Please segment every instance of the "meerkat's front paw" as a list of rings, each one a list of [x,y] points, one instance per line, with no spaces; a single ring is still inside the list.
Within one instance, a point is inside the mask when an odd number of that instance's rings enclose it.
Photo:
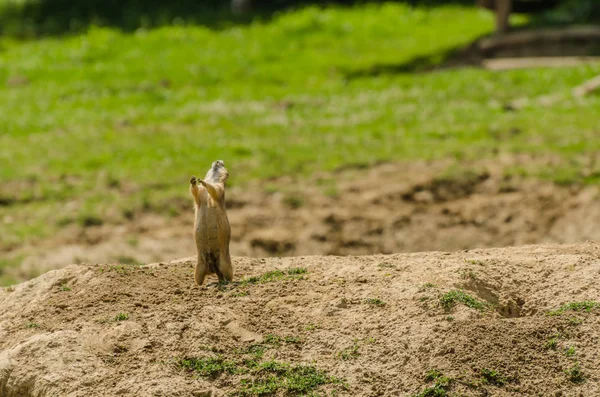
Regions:
[[[206,186],[204,181],[202,179],[198,179],[198,184],[201,184],[202,186]]]
[[[197,180],[196,176],[192,176],[190,179],[190,183],[191,185],[195,185],[197,184]]]

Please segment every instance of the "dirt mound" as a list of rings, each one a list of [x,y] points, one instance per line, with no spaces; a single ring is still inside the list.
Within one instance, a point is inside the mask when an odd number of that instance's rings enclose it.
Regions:
[[[192,282],[193,258],[145,266],[107,265],[75,265],[56,270],[9,289],[0,290],[0,396],[182,396],[332,394],[354,396],[591,396],[600,394],[600,358],[597,347],[600,336],[599,278],[600,245],[591,242],[577,245],[545,245],[514,248],[349,257],[320,256],[259,259],[234,257],[237,283],[196,289]]]
[[[507,170],[535,164],[541,168],[552,169],[554,162],[553,158],[539,159],[509,156],[492,162],[457,165],[451,162],[385,163],[366,169],[356,168],[315,175],[308,179],[283,178],[260,184],[230,189],[227,197],[232,233],[231,253],[235,255],[257,257],[315,255],[356,255],[439,250],[452,251],[464,249],[546,243],[573,243],[600,239],[599,186],[579,186],[561,187],[549,182],[527,179],[512,175]],[[193,211],[190,197],[178,201],[180,217],[161,217],[157,215],[141,213],[121,225],[106,225],[82,228],[72,226],[49,240],[25,246],[9,255],[26,257],[14,278],[22,278],[70,263],[104,263],[116,261],[127,263],[150,263],[196,254],[192,237]],[[589,173],[599,172],[591,162]]]

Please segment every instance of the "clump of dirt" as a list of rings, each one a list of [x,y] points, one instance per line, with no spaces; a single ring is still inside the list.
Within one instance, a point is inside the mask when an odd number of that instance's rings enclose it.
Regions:
[[[349,257],[316,256],[263,259],[234,257],[235,283],[198,288],[193,285],[193,258],[150,265],[74,265],[47,273],[20,285],[0,290],[0,396],[161,396],[288,395],[322,393],[352,396],[524,396],[599,395],[600,357],[597,353],[600,330],[599,286],[600,246],[592,242],[574,245],[543,245],[496,249],[481,249],[452,253],[439,252]]]
[[[354,255],[441,250],[446,251],[487,247],[497,247],[544,243],[571,243],[600,239],[599,186],[559,186],[553,183],[512,176],[506,170],[538,161],[540,167],[552,167],[552,159],[538,160],[510,157],[489,162],[457,166],[450,162],[420,163],[385,163],[366,169],[350,168],[336,172],[317,174],[306,180],[283,178],[264,183],[229,189],[227,194],[228,212],[232,230],[231,252],[235,255],[257,257],[312,255]],[[178,200],[182,216],[169,218],[142,212],[121,225],[104,224],[90,227],[70,226],[53,238],[22,247],[9,255],[24,257],[23,266],[14,269],[16,278],[26,278],[30,274],[62,266],[66,263],[101,263],[117,261],[124,263],[151,263],[178,257],[196,255],[192,236],[193,210],[190,198]]]

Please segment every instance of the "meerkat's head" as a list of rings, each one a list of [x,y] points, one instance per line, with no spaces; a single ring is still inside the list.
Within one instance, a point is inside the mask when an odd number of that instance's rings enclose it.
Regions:
[[[215,160],[212,164],[205,177],[205,180],[210,181],[214,183],[222,183],[224,184],[227,180],[229,175],[228,171],[225,166],[224,162],[221,160]]]

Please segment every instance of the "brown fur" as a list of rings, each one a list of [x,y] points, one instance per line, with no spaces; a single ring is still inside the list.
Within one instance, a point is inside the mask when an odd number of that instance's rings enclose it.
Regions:
[[[197,262],[195,270],[195,283],[199,286],[203,284],[206,275],[216,274],[220,282],[233,280],[233,270],[229,251],[230,233],[230,226],[227,216],[225,202],[225,185],[229,175],[222,160],[213,162],[204,179],[198,179],[193,175],[190,180],[190,191],[194,199],[195,214],[194,235],[197,251]]]

